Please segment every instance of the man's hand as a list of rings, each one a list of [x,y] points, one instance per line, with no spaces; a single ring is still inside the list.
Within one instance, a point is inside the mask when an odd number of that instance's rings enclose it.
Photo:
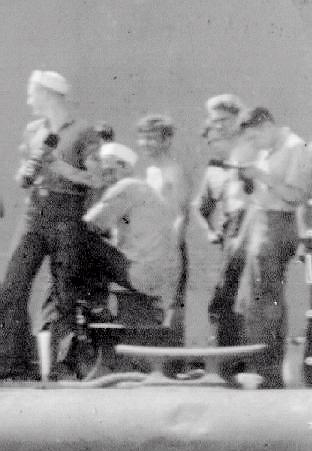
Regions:
[[[40,171],[42,166],[42,162],[36,160],[30,159],[26,161],[25,161],[20,168],[17,173],[15,178],[22,188],[27,188],[32,185],[33,182],[36,177]]]
[[[222,242],[223,238],[222,233],[218,231],[214,231],[210,230],[207,233],[207,235],[208,241],[212,243],[213,244],[219,244]]]
[[[55,149],[57,146],[60,138],[59,135],[51,133],[50,133],[43,142],[43,144],[51,149]]]
[[[48,163],[51,159],[53,161],[56,157],[52,157],[53,151],[56,148],[59,141],[59,136],[55,134],[48,134],[39,145],[33,147],[29,157],[32,159],[39,160],[43,160]]]

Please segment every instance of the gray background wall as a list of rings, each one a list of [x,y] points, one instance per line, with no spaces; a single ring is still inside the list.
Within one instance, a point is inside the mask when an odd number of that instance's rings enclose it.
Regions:
[[[7,209],[6,218],[0,223],[1,239],[1,272],[3,273],[11,242],[21,214],[24,195],[16,186],[13,177],[18,161],[17,148],[23,128],[29,117],[25,102],[26,81],[31,71],[36,68],[57,70],[65,75],[73,84],[73,101],[83,115],[92,120],[102,118],[109,120],[115,127],[120,141],[135,146],[134,124],[138,117],[150,111],[170,113],[174,118],[178,128],[176,146],[178,158],[192,171],[195,185],[199,179],[206,159],[205,148],[198,135],[204,112],[203,103],[209,96],[223,92],[235,92],[251,105],[264,105],[271,108],[278,122],[289,125],[307,140],[311,138],[310,123],[312,112],[312,52],[311,48],[312,2],[305,0],[51,0],[1,0],[0,59],[1,68],[0,85],[0,150],[1,154],[0,187]],[[206,304],[220,256],[216,249],[208,245],[193,223],[189,232],[192,263],[187,312],[187,333],[189,344],[204,343],[207,337]],[[290,303],[299,302],[301,309],[293,308],[292,325],[297,332],[302,326],[302,312],[306,306],[306,290],[302,289],[302,271],[296,266],[291,273]],[[35,300],[40,298],[44,278],[37,285]],[[210,264],[207,277],[207,254]]]

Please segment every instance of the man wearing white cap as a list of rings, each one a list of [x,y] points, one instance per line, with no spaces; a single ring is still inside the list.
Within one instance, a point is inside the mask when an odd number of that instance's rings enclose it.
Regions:
[[[25,230],[10,260],[0,292],[0,320],[2,324],[1,341],[0,377],[22,377],[29,364],[26,350],[29,339],[27,328],[27,303],[33,279],[40,268],[44,258],[49,255],[53,285],[57,293],[57,302],[58,324],[65,330],[75,323],[74,306],[79,293],[79,285],[81,269],[81,250],[84,243],[82,231],[84,227],[81,219],[84,212],[84,202],[88,186],[81,183],[77,184],[57,175],[50,170],[51,160],[61,160],[81,170],[85,169],[85,158],[98,144],[98,137],[90,127],[84,122],[73,118],[69,111],[67,100],[69,85],[63,76],[55,72],[35,70],[28,81],[27,102],[32,110],[33,115],[40,118],[27,125],[22,143],[20,147],[23,159],[21,166],[17,174],[18,183],[29,192],[25,222]]]
[[[138,156],[130,149],[120,144],[112,143],[102,146],[100,153],[103,166],[102,166],[107,182],[113,185],[104,194],[101,200],[90,209],[83,218],[86,222],[103,230],[115,227],[117,228],[117,246],[115,247],[103,241],[96,249],[90,251],[101,264],[104,272],[109,279],[125,287],[133,289],[148,296],[159,296],[162,300],[162,306],[164,313],[170,307],[175,292],[179,270],[176,239],[166,206],[162,198],[144,181],[132,177],[133,169]]]
[[[236,145],[239,135],[239,126],[241,118],[246,110],[246,108],[238,97],[232,94],[223,94],[209,98],[205,104],[207,115],[202,135],[207,141],[210,160],[206,169],[199,195],[194,204],[199,209],[201,214],[205,219],[206,223],[204,224],[209,241],[216,243],[220,242],[222,238],[222,225],[224,219],[221,206],[224,195],[224,188],[228,184],[229,172],[226,168],[222,167],[222,163],[229,158],[231,151]],[[214,221],[213,217],[217,209],[221,220]]]
[[[240,130],[240,124],[246,113],[247,109],[239,98],[232,94],[223,94],[209,98],[205,105],[207,113],[207,118],[202,135],[207,141],[210,160],[206,169],[199,195],[195,201],[194,206],[200,214],[199,218],[210,242],[223,244],[224,255],[221,273],[212,298],[209,302],[208,311],[210,319],[217,323],[217,343],[222,346],[239,344],[242,338],[241,318],[233,311],[240,277],[236,277],[240,267],[243,267],[245,262],[241,255],[235,254],[229,250],[231,241],[238,232],[246,206],[246,195],[244,191],[242,181],[238,180],[237,170],[232,170],[226,167],[223,162],[233,161],[234,157],[241,160],[246,157]],[[232,378],[232,365],[226,362],[220,365],[220,374],[228,380]]]

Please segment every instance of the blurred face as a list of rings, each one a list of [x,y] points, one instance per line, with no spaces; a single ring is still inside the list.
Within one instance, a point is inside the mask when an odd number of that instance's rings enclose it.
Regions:
[[[171,137],[164,138],[161,132],[156,130],[150,130],[152,131],[139,132],[137,141],[138,145],[143,152],[152,157],[156,157],[160,155],[168,150],[171,144]]]
[[[32,110],[32,112],[35,116],[39,116],[44,115],[46,109],[47,97],[47,92],[44,88],[39,85],[35,83],[31,83],[28,85],[27,92],[27,104]]]
[[[113,184],[124,177],[129,173],[129,167],[125,161],[119,159],[113,155],[108,155],[101,158],[101,170],[102,176],[106,183],[109,185]]]
[[[213,110],[208,115],[202,135],[206,139],[210,152],[220,158],[227,158],[230,150],[233,144],[233,140],[238,136],[238,116],[225,111]]]
[[[237,133],[237,115],[234,115],[229,112],[221,110],[215,110],[208,115],[210,130],[208,138],[208,142],[212,143],[216,141],[232,139],[233,135]]]

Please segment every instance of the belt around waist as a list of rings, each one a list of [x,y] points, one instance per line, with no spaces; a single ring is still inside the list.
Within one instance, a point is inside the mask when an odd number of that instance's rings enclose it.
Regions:
[[[71,199],[79,201],[83,200],[85,197],[85,193],[73,193],[58,191],[54,191],[48,190],[44,188],[39,188],[34,191],[31,196],[31,199],[36,200],[43,201],[41,200],[58,199],[66,199],[70,200]]]

